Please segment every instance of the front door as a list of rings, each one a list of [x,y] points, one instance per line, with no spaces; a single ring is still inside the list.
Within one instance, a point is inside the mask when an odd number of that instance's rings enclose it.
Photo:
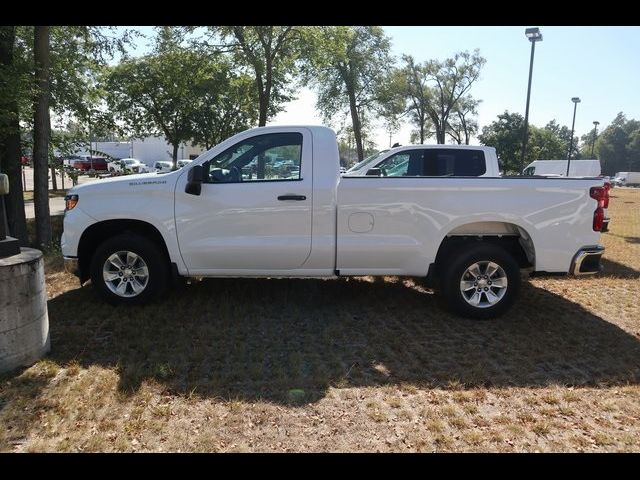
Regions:
[[[310,132],[303,128],[284,128],[272,132],[249,136],[229,147],[204,164],[205,180],[200,196],[185,194],[186,172],[179,180],[176,189],[175,214],[178,239],[181,254],[191,275],[240,274],[260,274],[266,271],[291,270],[303,266],[311,251],[312,197],[312,149]]]

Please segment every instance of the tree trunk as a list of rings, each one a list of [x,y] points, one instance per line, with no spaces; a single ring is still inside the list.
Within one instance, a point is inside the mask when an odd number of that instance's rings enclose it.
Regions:
[[[34,55],[36,92],[34,102],[34,140],[33,155],[34,177],[34,202],[36,222],[36,245],[40,248],[48,246],[52,240],[52,236],[49,205],[48,188],[48,152],[50,132],[49,101],[49,26],[35,26],[34,33]]]
[[[18,105],[14,93],[3,90],[0,94],[0,110],[4,113],[0,118],[0,170],[8,175],[9,181],[9,194],[5,196],[5,205],[9,234],[20,240],[21,245],[28,245],[23,193],[20,141]],[[13,51],[15,39],[15,26],[1,26],[0,31],[0,69],[7,72],[11,72],[13,64]]]
[[[52,190],[56,191],[57,189],[58,191],[57,184],[57,180],[56,175],[55,166],[50,166],[51,175],[52,181]]]
[[[361,126],[356,104],[355,94],[356,93],[349,89],[348,94],[349,98],[350,110],[352,121],[354,136],[356,144],[358,161],[362,161],[364,158],[364,153],[362,137]]]
[[[437,143],[440,144],[444,144],[445,142],[445,131],[444,127],[440,127],[436,124],[436,133]]]
[[[266,125],[267,118],[268,104],[268,99],[266,93],[260,90],[259,95],[259,122],[258,126],[260,127]]]
[[[173,162],[173,170],[177,170],[177,160],[179,145],[179,143],[173,143],[173,152],[172,156]]]
[[[424,134],[424,122],[421,122],[420,129],[420,144],[424,144],[425,135]]]

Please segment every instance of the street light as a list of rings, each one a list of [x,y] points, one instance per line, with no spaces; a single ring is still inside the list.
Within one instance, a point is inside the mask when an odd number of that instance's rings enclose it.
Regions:
[[[581,101],[579,97],[574,97],[570,100],[574,103],[574,109],[572,127],[570,140],[570,144],[568,154],[568,158],[566,174],[567,178],[569,176],[569,172],[571,153],[573,145],[573,138],[574,132],[575,120],[577,105]]]
[[[524,126],[524,130],[522,150],[520,171],[521,173],[524,166],[527,142],[528,138],[528,121],[530,97],[531,90],[532,72],[535,49],[535,43],[543,40],[542,34],[540,32],[539,28],[536,27],[532,28],[528,28],[524,31],[526,36],[531,43],[531,50],[529,74],[525,115]]]
[[[594,158],[594,151],[595,143],[597,136],[597,128],[600,122],[598,121],[593,121],[594,127],[594,134],[593,138],[592,143],[591,157]]]

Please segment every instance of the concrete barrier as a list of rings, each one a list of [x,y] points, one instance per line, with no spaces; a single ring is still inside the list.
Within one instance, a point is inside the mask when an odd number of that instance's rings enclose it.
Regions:
[[[50,351],[48,313],[43,258],[42,251],[29,248],[21,248],[20,254],[0,259],[0,373],[6,372],[18,367],[31,365]]]

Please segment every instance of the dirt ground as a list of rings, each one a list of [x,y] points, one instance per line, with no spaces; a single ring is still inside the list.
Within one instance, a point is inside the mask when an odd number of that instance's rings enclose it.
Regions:
[[[432,292],[418,281],[393,277],[328,280],[280,280],[236,279],[208,280],[178,289],[157,304],[126,309],[102,304],[89,285],[79,289],[77,279],[63,272],[60,255],[49,254],[46,265],[52,352],[36,365],[0,377],[0,451],[396,451],[639,451],[640,439],[640,189],[615,188],[610,205],[611,231],[601,237],[606,249],[603,273],[592,277],[540,277],[524,283],[519,300],[508,314],[497,320],[481,322],[459,319],[442,310]]]

